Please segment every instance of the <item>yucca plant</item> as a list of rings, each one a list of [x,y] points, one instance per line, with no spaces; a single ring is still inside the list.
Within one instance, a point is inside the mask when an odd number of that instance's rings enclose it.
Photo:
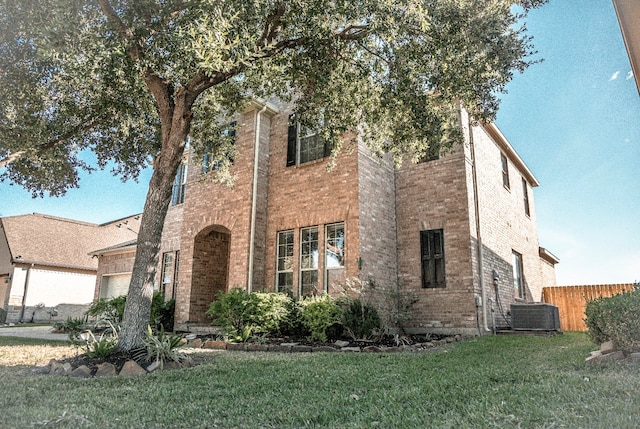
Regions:
[[[158,362],[160,368],[163,369],[167,362],[175,362],[180,365],[185,361],[186,355],[178,349],[181,345],[182,338],[180,336],[172,334],[166,334],[162,325],[157,335],[154,335],[150,326],[149,325],[145,340],[146,356],[146,360],[150,362]]]

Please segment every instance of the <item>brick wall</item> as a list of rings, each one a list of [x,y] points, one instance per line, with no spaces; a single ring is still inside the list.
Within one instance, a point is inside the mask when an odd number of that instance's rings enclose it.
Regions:
[[[324,272],[325,256],[323,251],[325,236],[325,225],[341,222],[345,224],[345,277],[358,277],[358,259],[360,255],[358,191],[358,158],[356,152],[343,151],[336,159],[336,165],[331,171],[327,170],[329,159],[322,159],[294,166],[286,167],[288,119],[288,112],[284,111],[273,118],[272,126],[270,160],[268,196],[266,245],[265,288],[273,291],[275,287],[276,243],[278,231],[294,230],[294,261],[293,278],[294,290],[299,285],[300,228],[318,226],[319,253],[318,258],[318,284],[321,288],[324,284]]]
[[[109,274],[118,274],[131,273],[133,268],[135,256],[135,249],[121,253],[109,254],[100,256],[96,278],[96,284],[93,301],[97,300],[100,296],[100,288],[103,276]]]

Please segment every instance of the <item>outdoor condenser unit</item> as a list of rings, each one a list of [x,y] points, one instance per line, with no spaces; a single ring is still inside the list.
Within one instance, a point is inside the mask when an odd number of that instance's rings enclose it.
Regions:
[[[523,304],[511,304],[511,322],[513,330],[560,330],[560,321],[558,307],[547,303],[527,303]]]

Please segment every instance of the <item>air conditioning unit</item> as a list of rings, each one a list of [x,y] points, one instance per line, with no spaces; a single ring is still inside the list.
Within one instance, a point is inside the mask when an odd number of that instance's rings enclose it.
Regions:
[[[547,330],[549,331],[560,330],[560,321],[558,307],[547,303],[525,303],[521,304],[511,304],[511,322],[513,330]]]

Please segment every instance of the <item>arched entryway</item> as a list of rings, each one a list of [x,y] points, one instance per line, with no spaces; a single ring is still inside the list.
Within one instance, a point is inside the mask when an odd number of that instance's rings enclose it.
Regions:
[[[228,279],[231,233],[226,227],[215,225],[207,228],[198,233],[194,240],[193,267],[191,283],[191,292],[189,322],[194,323],[208,323],[206,312],[218,291],[226,291],[228,287]]]

